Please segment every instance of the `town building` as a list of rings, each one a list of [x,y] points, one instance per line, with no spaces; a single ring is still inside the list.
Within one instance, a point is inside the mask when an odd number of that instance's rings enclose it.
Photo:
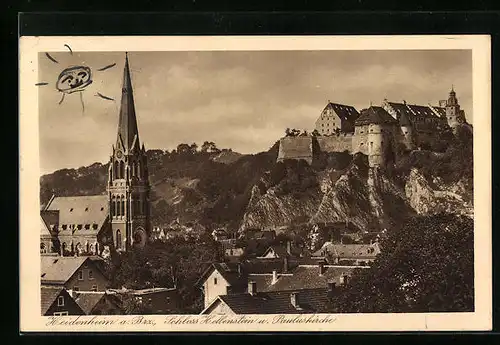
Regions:
[[[181,300],[176,287],[166,288],[154,287],[156,288],[136,289],[110,289],[108,292],[116,295],[122,302],[122,308],[124,308],[123,301],[127,298],[132,298],[137,302],[144,305],[145,309],[151,314],[175,314],[181,312]]]
[[[42,286],[50,286],[63,287],[68,290],[77,291],[105,291],[109,284],[109,280],[102,271],[98,263],[100,259],[83,256],[79,257],[45,256],[41,255],[41,282]]]
[[[146,151],[144,145],[140,143],[128,57],[126,55],[116,143],[112,148],[112,153],[110,157],[107,186],[107,194],[103,195],[69,196],[54,196],[41,211],[42,223],[42,231],[40,235],[40,252],[57,252],[63,255],[102,255],[106,248],[112,248],[118,251],[125,251],[133,245],[144,246],[150,234],[150,187]]]
[[[41,285],[41,316],[54,316],[77,315],[85,315],[85,313],[80,306],[76,303],[72,297],[64,287],[60,286],[47,286]]]
[[[312,254],[313,258],[324,259],[331,264],[364,265],[369,266],[370,263],[374,261],[376,257],[381,251],[378,241],[376,241],[369,244],[342,244],[329,242],[325,242],[323,246],[317,251]]]
[[[259,292],[255,282],[249,282],[247,292],[228,295],[220,295],[209,304],[200,314],[203,315],[230,315],[253,314],[304,314],[325,313],[329,311],[329,301],[334,295],[333,287],[329,288],[308,289],[284,291]]]
[[[100,292],[82,291],[77,291],[72,290],[72,296],[77,304],[78,304],[86,315],[121,315],[125,313],[122,308],[120,299],[117,298],[115,294],[111,294],[104,291]]]

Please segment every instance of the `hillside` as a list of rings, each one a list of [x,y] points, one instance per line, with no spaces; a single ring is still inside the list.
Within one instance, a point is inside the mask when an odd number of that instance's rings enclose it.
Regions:
[[[203,152],[195,150],[179,150],[172,152],[157,150],[148,151],[150,178],[152,186],[152,218],[154,225],[166,224],[177,218],[181,223],[197,222],[210,229],[220,226],[226,226],[233,230],[244,231],[249,228],[286,229],[302,224],[349,220],[361,229],[376,228],[391,228],[413,215],[424,215],[442,212],[458,213],[473,217],[472,156],[472,133],[466,128],[461,128],[444,153],[436,153],[424,150],[408,152],[400,155],[394,167],[383,169],[369,169],[366,155],[361,154],[335,153],[321,154],[310,167],[306,162],[289,160],[277,164],[278,142],[267,151],[253,155],[242,155],[226,150],[222,152]],[[90,166],[77,169],[64,169],[41,177],[41,203],[47,202],[53,193],[57,195],[79,195],[105,193],[108,165],[96,163]]]

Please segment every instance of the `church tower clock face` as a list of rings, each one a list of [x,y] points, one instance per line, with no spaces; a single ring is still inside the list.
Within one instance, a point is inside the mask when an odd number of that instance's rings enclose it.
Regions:
[[[122,157],[122,153],[119,149],[116,153],[117,158],[121,158]]]

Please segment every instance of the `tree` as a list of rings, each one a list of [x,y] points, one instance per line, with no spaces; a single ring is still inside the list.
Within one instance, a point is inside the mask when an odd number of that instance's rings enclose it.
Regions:
[[[391,312],[462,312],[474,310],[474,288],[473,225],[473,220],[467,217],[448,214],[442,214],[431,216],[421,216],[410,219],[405,225],[398,229],[394,229],[381,244],[382,252],[372,264],[370,269],[366,269],[355,272],[346,286],[339,288],[338,293],[331,305],[334,312],[346,313]]]
[[[205,141],[202,145],[201,148],[201,152],[215,153],[219,153],[220,152],[220,148],[219,150],[214,142]]]

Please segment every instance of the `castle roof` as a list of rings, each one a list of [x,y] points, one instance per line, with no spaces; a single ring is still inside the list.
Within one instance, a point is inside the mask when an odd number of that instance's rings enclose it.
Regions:
[[[108,209],[109,205],[107,195],[94,195],[92,196],[54,197],[42,212],[42,216],[47,211],[58,211],[59,218],[58,221],[60,234],[71,234],[76,231],[83,234],[87,233],[92,234],[98,233],[102,227],[108,216]],[[75,225],[75,228],[70,228],[70,225]],[[89,228],[86,229],[87,224]]]
[[[441,107],[436,107],[417,105],[407,104],[403,103],[387,102],[396,112],[398,120],[403,116],[406,116],[410,121],[417,117],[436,118],[446,116],[446,112],[445,108]]]
[[[362,110],[360,115],[355,122],[355,126],[361,126],[371,124],[396,124],[397,122],[388,112],[381,107],[377,106],[371,106],[367,109]]]
[[[333,111],[341,120],[345,120],[354,121],[358,118],[359,114],[357,110],[352,106],[329,102],[325,108],[324,110],[329,109],[333,110]]]

